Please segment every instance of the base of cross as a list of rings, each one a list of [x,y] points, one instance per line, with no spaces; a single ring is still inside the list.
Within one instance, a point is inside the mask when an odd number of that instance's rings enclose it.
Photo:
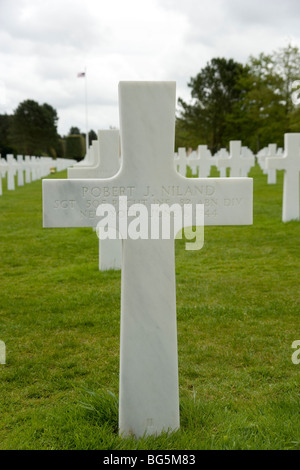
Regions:
[[[164,431],[179,429],[179,408],[176,311],[175,260],[174,240],[123,240],[123,251],[121,318],[120,365],[119,404],[119,424],[120,434],[140,437],[146,434],[158,434]]]

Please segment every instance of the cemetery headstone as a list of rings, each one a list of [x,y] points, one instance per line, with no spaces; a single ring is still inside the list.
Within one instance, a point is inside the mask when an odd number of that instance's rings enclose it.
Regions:
[[[199,155],[197,151],[193,151],[188,155],[187,162],[187,163],[191,170],[192,175],[194,176],[198,176],[199,170]]]
[[[36,179],[40,179],[42,176],[42,170],[41,172],[42,166],[42,161],[41,157],[36,157]]]
[[[277,176],[276,169],[272,168],[274,169],[267,169],[267,183],[270,184],[276,184],[277,180]],[[269,144],[266,156],[266,158],[272,157],[270,158],[277,157],[278,157],[277,152],[277,145],[275,144]]]
[[[23,156],[21,155],[17,155],[17,161],[18,165],[17,172],[17,180],[18,186],[23,186],[24,184],[24,163]]]
[[[224,167],[225,168],[230,168],[230,177],[241,177],[243,173],[243,169],[248,169],[250,164],[248,157],[243,157],[241,149],[242,145],[241,146],[241,141],[230,141],[230,147],[229,158],[218,158],[218,167],[220,168]],[[250,161],[254,162],[254,156],[252,160],[250,157]]]
[[[299,220],[300,216],[299,207],[300,207],[299,200],[299,183],[300,161],[300,133],[288,133],[284,135],[284,153],[283,157],[266,157],[266,168],[269,170],[273,169],[278,170],[284,170],[283,195],[282,218],[283,223],[292,220]]]
[[[31,161],[30,156],[25,156],[24,166],[25,170],[25,183],[31,183]]]
[[[147,212],[156,201],[165,201],[170,206],[176,203],[182,207],[186,204],[204,204],[204,219],[206,225],[235,225],[252,224],[252,178],[221,179],[217,178],[202,179],[186,178],[175,172],[174,165],[174,153],[176,89],[175,82],[120,82],[119,87],[119,96],[122,166],[118,174],[108,179],[64,180],[43,180],[43,197],[44,227],[70,227],[95,226],[100,218],[86,209],[89,204],[105,202],[119,209],[119,196],[127,196],[129,209],[133,208],[135,203],[142,201]],[[164,430],[179,428],[179,402],[177,346],[174,236],[169,239],[123,239],[122,255],[120,366],[119,425],[120,433],[141,436],[145,434],[157,434]]]
[[[36,181],[38,179],[37,176],[37,158],[35,156],[31,156],[30,159],[31,175],[31,179],[32,181]]]
[[[258,151],[257,155],[256,155],[258,163],[260,167],[263,172],[263,174],[267,174],[267,171],[265,165],[265,160],[267,156],[267,147],[264,147]]]
[[[277,153],[277,155],[275,156],[282,157],[284,153],[283,148],[278,148]]]
[[[5,344],[1,339],[0,341],[0,364],[4,365],[5,363],[6,365],[6,348]]]
[[[15,190],[15,177],[17,170],[17,165],[13,155],[7,155],[7,162],[8,166],[7,177],[7,189],[10,190]]]
[[[76,160],[72,159],[58,158],[56,158],[55,162],[55,166],[58,172],[61,171],[62,171],[76,164],[77,163]]]
[[[185,177],[186,176],[187,158],[187,153],[185,148],[178,148],[178,153],[177,151],[178,159],[176,162],[177,164],[178,173],[183,176]]]
[[[40,177],[42,178],[48,176],[50,173],[51,166],[52,168],[54,164],[54,160],[50,157],[47,157],[45,156],[40,158]]]
[[[243,146],[242,149],[241,153],[241,157],[243,165],[241,166],[240,175],[242,177],[247,177],[251,169],[255,164],[255,158],[251,150],[247,147]]]
[[[3,193],[2,184],[2,177],[5,177],[6,173],[8,169],[8,165],[5,159],[0,158],[0,195],[4,194]]]
[[[199,178],[206,178],[210,176],[211,166],[213,165],[211,153],[207,146],[208,145],[199,145],[198,147],[199,163]]]
[[[271,157],[279,157],[283,155],[282,149],[280,149],[276,150],[277,146],[276,144],[269,144],[269,146],[262,149],[258,152],[257,157],[258,162],[263,172],[263,174],[267,175],[268,179],[267,180],[268,184],[276,184],[276,170],[274,169],[267,169],[266,166],[266,158]]]
[[[222,178],[226,177],[226,167],[225,165],[218,168],[218,160],[220,159],[224,160],[223,159],[229,158],[229,154],[226,148],[222,148],[214,155],[215,163],[215,167],[216,165],[219,170],[220,174],[221,179]]]

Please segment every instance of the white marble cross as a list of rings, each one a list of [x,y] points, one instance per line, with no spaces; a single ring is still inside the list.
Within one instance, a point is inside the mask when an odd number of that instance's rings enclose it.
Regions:
[[[92,142],[92,146],[88,150],[90,165],[85,166],[81,165],[76,165],[72,168],[68,168],[68,178],[72,179],[99,178],[108,178],[114,176],[118,171],[120,166],[119,155],[120,151],[119,138],[119,130],[98,130],[98,140]],[[122,241],[118,239],[114,240],[103,240],[99,239],[99,270],[103,271],[111,269],[117,270],[121,269],[122,259]]]
[[[31,156],[30,159],[31,176],[31,180],[34,181],[36,181],[38,178],[37,161],[37,157],[33,156]]]
[[[247,177],[251,169],[255,164],[255,157],[252,152],[248,147],[244,146],[243,145],[241,152],[241,157],[242,163],[240,171],[240,176],[245,177]]]
[[[53,167],[54,161],[55,160],[50,157],[45,157],[45,156],[40,158],[40,167],[41,169],[40,174],[41,178],[45,177],[49,175],[51,171],[51,167]]]
[[[56,166],[57,171],[62,171],[76,164],[77,163],[76,160],[72,159],[64,158],[56,158],[54,166]]]
[[[209,177],[211,169],[211,166],[214,164],[213,161],[210,150],[208,149],[207,145],[199,145],[198,147],[199,163],[199,178],[205,178]]]
[[[277,180],[277,174],[276,169],[272,168],[274,169],[268,169],[267,172],[267,183],[270,184],[276,184]],[[277,145],[275,144],[269,144],[266,154],[266,158],[271,158],[269,157],[275,158],[273,157],[278,158],[277,151]]]
[[[282,217],[282,222],[287,222],[291,220],[299,220],[300,216],[299,205],[299,183],[300,161],[300,133],[289,133],[284,136],[285,145],[284,146],[284,157],[267,157],[265,161],[267,171],[273,169],[280,170],[284,170],[283,196]]]
[[[36,178],[37,180],[41,178],[42,174],[41,176],[41,168],[42,164],[41,163],[41,157],[36,157]]]
[[[21,155],[17,155],[18,168],[17,171],[18,176],[17,180],[18,182],[18,186],[23,186],[24,184],[24,163],[23,156]]]
[[[187,163],[191,170],[192,175],[194,176],[198,176],[199,168],[199,156],[197,151],[191,151],[187,158]],[[185,176],[184,174],[181,175]]]
[[[218,168],[218,160],[221,159],[223,160],[227,158],[227,159],[229,158],[229,154],[226,148],[221,148],[214,156],[215,165],[218,169],[220,173],[220,177],[225,178],[226,176],[226,167],[224,166],[220,166],[222,167]]]
[[[5,344],[1,339],[0,341],[0,364],[6,364],[6,348]]]
[[[263,172],[263,174],[266,174],[265,164],[265,160],[267,153],[267,147],[263,147],[265,148],[260,149],[256,155],[257,160],[260,167]]]
[[[242,156],[241,145],[241,141],[230,141],[230,150],[229,154],[230,154],[229,158],[218,158],[218,168],[230,168],[230,177],[241,177],[243,173],[243,169],[249,167],[249,163],[248,158]],[[254,161],[254,156],[253,159]]]
[[[257,157],[258,162],[263,172],[263,174],[267,175],[267,180],[268,184],[276,184],[277,177],[276,173],[276,169],[266,169],[266,158],[271,157],[281,157],[282,155],[282,149],[278,149],[278,152],[277,149],[277,145],[275,144],[269,144],[269,146],[262,149],[258,152]]]
[[[176,87],[175,82],[120,82],[119,87],[119,98],[122,159],[121,170],[114,177],[106,179],[64,180],[43,180],[43,199],[44,227],[91,227],[96,225],[99,219],[91,208],[104,201],[118,208],[118,196],[127,196],[130,209],[137,202],[142,203],[148,210],[153,203],[179,204],[182,208],[184,204],[204,204],[204,220],[206,225],[252,225],[252,203],[253,183],[251,178],[222,179],[218,178],[201,179],[186,178],[178,174],[174,167],[174,152]],[[178,376],[174,237],[170,239],[124,239],[122,249],[120,371],[119,418],[120,433],[126,435],[158,434],[163,430],[176,430],[179,426],[179,399]]]
[[[8,170],[8,165],[5,159],[0,158],[0,195],[4,194],[3,193],[2,186],[2,176],[3,178]]]
[[[6,157],[8,165],[7,178],[7,189],[10,190],[15,190],[15,177],[17,170],[18,166],[16,161],[15,160],[13,155],[11,154],[10,154]]]
[[[31,163],[30,156],[25,156],[24,166],[25,170],[25,183],[30,183],[31,181]]]
[[[178,148],[178,152],[177,155],[178,157],[175,164],[177,165],[178,171],[179,174],[185,177],[186,176],[187,158],[187,154],[186,149],[181,147],[182,148]]]

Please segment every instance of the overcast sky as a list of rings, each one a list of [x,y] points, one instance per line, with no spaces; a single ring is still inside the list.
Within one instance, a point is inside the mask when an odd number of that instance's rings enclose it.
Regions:
[[[251,54],[267,53],[291,43],[300,47],[300,0],[76,0],[0,0],[0,113],[12,113],[22,100],[31,99],[52,105],[59,113],[58,130],[61,135],[67,134],[71,126],[77,126],[85,133],[85,79],[76,76],[87,68],[88,124],[89,129],[104,129],[110,126],[119,127],[118,106],[118,82],[122,80],[175,80],[177,84],[177,96],[188,100],[190,95],[187,83],[190,77],[195,75],[214,57],[232,58],[245,63]]]

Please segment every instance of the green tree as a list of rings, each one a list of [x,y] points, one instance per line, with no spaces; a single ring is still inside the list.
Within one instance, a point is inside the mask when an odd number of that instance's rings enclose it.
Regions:
[[[274,70],[277,75],[282,79],[282,86],[280,91],[284,101],[285,109],[286,116],[289,118],[294,109],[292,101],[292,83],[296,80],[300,80],[300,52],[298,47],[288,44],[288,46],[281,48],[273,53],[274,66]]]
[[[85,153],[85,140],[83,136],[81,135],[70,135],[65,138],[66,147],[65,154],[66,158],[80,160],[84,157]]]
[[[57,157],[61,158],[65,158],[66,152],[66,143],[65,139],[64,139],[59,136],[59,137],[56,149]]]
[[[176,146],[195,147],[200,143],[207,143],[213,152],[221,146],[227,146],[229,141],[234,139],[241,140],[255,152],[272,142],[282,146],[284,133],[289,132],[300,132],[300,111],[292,102],[292,85],[295,80],[300,80],[300,53],[298,47],[289,45],[269,54],[262,53],[255,57],[251,56],[246,65],[237,64],[233,59],[214,59],[203,68],[197,76],[190,79],[188,85],[191,89],[192,103],[186,103],[180,98],[179,102],[181,109],[176,124]]]
[[[56,110],[48,104],[39,105],[38,103],[32,100],[25,100],[18,106],[14,113],[11,125],[10,134],[11,141],[17,149],[19,153],[31,155],[53,154],[58,139],[57,130],[57,121],[58,119]]]
[[[244,143],[256,151],[272,142],[282,146],[284,133],[291,132],[296,132],[300,130],[299,121],[299,112],[294,106],[292,102],[292,85],[293,81],[300,78],[300,56],[299,49],[290,45],[268,55],[262,53],[257,57],[251,56],[248,63],[250,73],[246,78],[240,81],[240,85],[246,92],[243,99],[238,104],[239,109],[236,108],[231,118],[241,124],[242,132],[240,137]]]
[[[283,133],[288,130],[287,121],[285,111],[285,105],[282,90],[284,85],[283,80],[275,71],[276,63],[273,56],[261,53],[257,58],[251,56],[248,62],[249,74],[240,78],[238,85],[241,91],[241,99],[234,105],[232,114],[226,118],[236,125],[239,130],[239,134],[238,139],[241,140],[254,151],[256,151],[272,142],[282,145]]]
[[[74,126],[73,125],[70,129],[68,136],[69,135],[80,135],[81,133],[80,129],[78,127]]]
[[[240,100],[242,92],[238,85],[241,77],[248,75],[248,68],[237,62],[232,59],[218,58],[214,58],[200,72],[196,77],[190,79],[188,85],[191,89],[192,103],[188,104],[179,98],[179,104],[181,108],[177,123],[177,128],[180,132],[185,134],[185,138],[189,138],[193,147],[196,143],[206,142],[213,152],[227,143],[226,139],[230,136],[235,135],[236,131],[235,127],[232,122],[227,120],[227,116],[231,114],[235,104]]]

